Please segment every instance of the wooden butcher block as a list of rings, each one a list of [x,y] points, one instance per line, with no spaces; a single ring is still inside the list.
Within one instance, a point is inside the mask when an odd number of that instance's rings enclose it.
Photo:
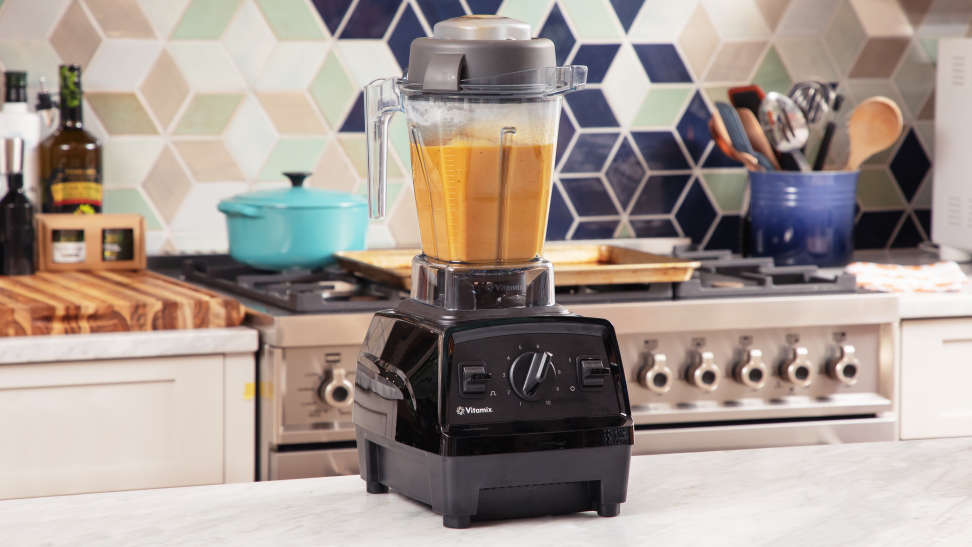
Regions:
[[[212,328],[233,327],[241,324],[246,310],[239,302],[210,291],[152,272],[140,270],[125,271],[39,272],[30,276],[0,276],[0,336],[12,336]]]

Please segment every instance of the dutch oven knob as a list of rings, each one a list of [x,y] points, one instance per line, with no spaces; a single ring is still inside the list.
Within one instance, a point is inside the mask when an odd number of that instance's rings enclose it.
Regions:
[[[304,180],[312,175],[312,173],[306,172],[286,172],[282,174],[289,178],[291,183],[293,187],[302,187]]]

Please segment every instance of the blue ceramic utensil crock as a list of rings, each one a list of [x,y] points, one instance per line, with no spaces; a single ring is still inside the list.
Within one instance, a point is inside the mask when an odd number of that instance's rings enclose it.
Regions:
[[[367,202],[363,197],[348,193],[303,187],[303,181],[310,173],[284,173],[291,179],[292,187],[237,195],[218,203],[218,210],[226,215],[230,253],[233,259],[255,268],[267,270],[315,269],[333,263],[332,253],[340,251],[364,249],[368,222]]]

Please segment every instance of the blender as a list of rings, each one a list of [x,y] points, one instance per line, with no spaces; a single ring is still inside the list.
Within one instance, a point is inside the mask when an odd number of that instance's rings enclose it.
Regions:
[[[588,70],[583,66],[556,67],[553,42],[533,37],[528,24],[498,16],[465,16],[436,23],[433,36],[412,41],[407,72],[402,78],[377,79],[365,88],[370,217],[383,218],[385,211],[389,124],[393,114],[404,113],[409,137],[413,183],[423,252],[413,259],[411,297],[394,309],[376,313],[358,357],[353,411],[361,473],[370,494],[393,490],[432,506],[448,528],[467,528],[472,521],[594,511],[603,517],[616,516],[626,495],[633,429],[624,374],[614,328],[607,320],[577,316],[554,302],[554,266],[542,257],[563,94],[583,88]]]

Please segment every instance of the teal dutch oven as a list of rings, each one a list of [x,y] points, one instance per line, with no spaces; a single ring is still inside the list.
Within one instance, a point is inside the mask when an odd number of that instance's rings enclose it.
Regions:
[[[291,181],[293,187],[237,195],[218,203],[218,210],[226,215],[230,253],[233,259],[255,268],[267,270],[316,269],[333,263],[332,254],[339,251],[364,249],[368,223],[367,202],[363,197],[348,193],[303,187],[303,181],[310,173],[284,173]]]

